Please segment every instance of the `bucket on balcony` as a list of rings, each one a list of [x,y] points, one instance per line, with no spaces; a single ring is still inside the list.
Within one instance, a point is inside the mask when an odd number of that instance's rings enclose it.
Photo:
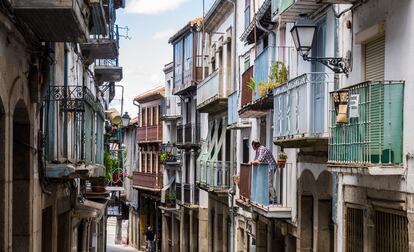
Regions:
[[[120,113],[114,108],[112,108],[107,111],[105,111],[106,114],[109,119],[110,120],[112,124],[119,125],[122,121],[122,119]]]

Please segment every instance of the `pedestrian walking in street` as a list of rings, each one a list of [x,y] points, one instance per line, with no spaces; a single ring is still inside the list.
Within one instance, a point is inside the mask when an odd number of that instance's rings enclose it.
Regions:
[[[145,235],[145,239],[147,243],[147,251],[150,252],[154,252],[155,250],[154,246],[155,246],[156,235],[155,234],[151,226],[148,226],[148,228]]]
[[[251,142],[252,146],[252,147],[256,152],[254,160],[250,161],[249,164],[252,165],[264,164],[268,164],[269,166],[268,170],[269,174],[268,179],[269,177],[269,203],[272,204],[276,203],[277,201],[276,195],[276,191],[273,185],[274,175],[275,172],[277,168],[277,165],[272,153],[268,148],[262,145],[261,144],[259,140],[255,139]]]

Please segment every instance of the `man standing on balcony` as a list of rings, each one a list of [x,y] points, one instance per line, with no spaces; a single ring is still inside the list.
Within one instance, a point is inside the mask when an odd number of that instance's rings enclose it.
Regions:
[[[273,204],[277,202],[276,195],[276,191],[273,185],[274,171],[275,171],[277,167],[276,162],[271,151],[266,147],[262,145],[261,144],[259,140],[255,139],[254,139],[251,144],[252,144],[252,148],[256,151],[255,157],[256,158],[248,163],[251,165],[266,164],[270,165],[268,170],[269,174],[268,179],[269,177],[269,198],[270,204]]]

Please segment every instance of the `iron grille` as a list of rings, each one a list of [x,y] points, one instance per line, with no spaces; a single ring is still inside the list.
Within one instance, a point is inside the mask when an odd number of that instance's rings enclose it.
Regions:
[[[363,252],[363,246],[364,242],[363,235],[363,211],[362,209],[352,208],[348,207],[346,213],[346,251],[349,252]]]
[[[49,101],[58,101],[61,110],[65,112],[85,112],[85,106],[88,105],[92,107],[96,105],[94,96],[89,89],[85,86],[50,86],[47,93],[46,100]]]
[[[409,251],[408,244],[408,222],[407,217],[401,215],[384,212],[380,211],[375,211],[375,220],[376,250],[374,251],[381,252],[386,252],[390,251],[397,252],[404,252]]]

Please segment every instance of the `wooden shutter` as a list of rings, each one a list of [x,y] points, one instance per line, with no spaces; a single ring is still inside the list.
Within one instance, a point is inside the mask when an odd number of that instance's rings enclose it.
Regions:
[[[370,42],[365,44],[365,80],[384,80],[384,73],[385,51],[385,36],[382,36]]]

